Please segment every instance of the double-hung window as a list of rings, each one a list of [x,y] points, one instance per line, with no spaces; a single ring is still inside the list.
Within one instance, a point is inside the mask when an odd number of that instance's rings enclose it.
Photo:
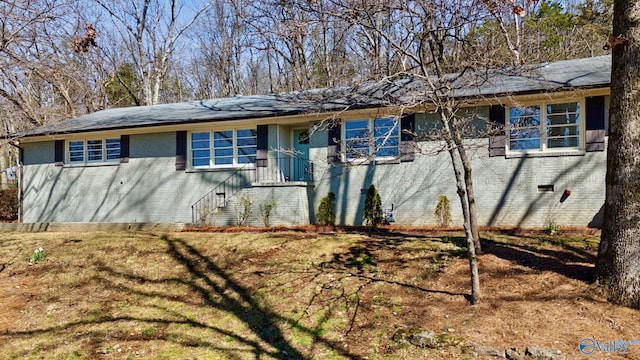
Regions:
[[[399,148],[400,137],[399,120],[390,116],[385,118],[350,120],[345,121],[344,132],[345,154],[346,160],[352,160],[372,157],[383,158],[396,157],[400,155]]]
[[[256,156],[257,134],[256,129],[236,129],[234,130],[229,130],[201,132],[192,132],[190,141],[191,151],[191,166],[200,168],[234,166],[251,163],[255,163]]]
[[[107,138],[105,139],[69,140],[68,143],[67,154],[69,163],[74,164],[94,163],[116,161],[120,161],[121,147],[120,138]]]
[[[508,113],[508,131],[509,135],[508,150],[513,151],[527,152],[532,151],[552,151],[566,149],[579,149],[584,148],[582,137],[584,131],[581,110],[581,102],[543,103],[510,107]]]

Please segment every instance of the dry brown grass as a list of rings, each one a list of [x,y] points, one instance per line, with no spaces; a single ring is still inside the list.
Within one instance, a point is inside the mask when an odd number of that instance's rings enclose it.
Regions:
[[[571,359],[588,358],[577,351],[581,338],[608,340],[640,338],[639,311],[612,305],[597,296],[589,284],[597,242],[593,236],[547,237],[536,234],[506,235],[486,232],[485,254],[480,257],[483,303],[472,307],[465,301],[469,286],[467,261],[459,239],[452,234],[395,231],[370,237],[355,233],[319,235],[301,229],[297,231],[190,233],[0,233],[0,358],[102,359],[307,358],[386,358],[477,359],[464,345],[434,351],[397,343],[390,338],[400,327],[411,326],[447,333],[467,344],[501,347],[537,345],[559,349]],[[30,253],[39,246],[45,247],[46,260],[31,266],[27,264]],[[639,346],[619,358],[640,358]]]

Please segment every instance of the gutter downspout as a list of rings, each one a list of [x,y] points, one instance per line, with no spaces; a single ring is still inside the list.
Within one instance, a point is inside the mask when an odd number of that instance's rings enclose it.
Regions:
[[[8,143],[12,146],[16,147],[18,150],[18,157],[17,162],[18,170],[17,174],[18,178],[18,222],[23,224],[23,196],[24,192],[23,183],[23,171],[24,153],[24,149],[12,140],[11,139]]]

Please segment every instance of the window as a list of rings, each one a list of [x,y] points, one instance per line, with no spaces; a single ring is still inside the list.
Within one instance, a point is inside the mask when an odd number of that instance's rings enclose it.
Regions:
[[[213,159],[213,165],[233,165],[234,156],[233,141],[233,131],[217,131],[213,133],[213,150],[214,154]]]
[[[68,142],[68,155],[69,163],[93,163],[111,161],[116,161],[120,160],[121,150],[120,138],[109,138],[107,139],[73,140]]]
[[[373,156],[380,157],[395,157],[399,156],[399,150],[400,132],[398,119],[389,117],[390,118],[383,118],[356,120],[345,121],[345,157],[349,160]]]
[[[378,157],[394,157],[399,155],[399,151],[398,147],[399,143],[399,128],[397,119],[389,118],[374,119],[374,133],[375,155]]]
[[[301,131],[298,136],[297,143],[303,145],[309,144],[310,136],[309,131],[304,130],[306,131]]]
[[[207,132],[195,132],[191,133],[191,164],[195,167],[203,167],[230,166],[241,165],[255,162],[256,157],[257,133],[256,129],[239,129],[235,130],[230,130]]]
[[[516,107],[510,107],[508,114],[509,150],[516,151],[544,151],[562,149],[578,149],[583,147],[581,137],[582,132],[581,127],[581,102],[568,102],[567,103],[539,104]]]
[[[251,130],[237,130],[237,153],[238,151],[237,162],[240,164],[255,163],[256,156],[257,134],[255,129]]]
[[[210,133],[207,132],[203,133],[192,133],[192,162],[193,166],[209,166],[210,156],[210,149],[209,145]]]
[[[354,120],[352,121],[346,121],[345,126],[345,150],[347,159],[353,159],[365,157],[369,156],[369,120]]]
[[[106,155],[106,160],[119,160],[121,156],[121,146],[120,139],[106,139],[105,141]]]

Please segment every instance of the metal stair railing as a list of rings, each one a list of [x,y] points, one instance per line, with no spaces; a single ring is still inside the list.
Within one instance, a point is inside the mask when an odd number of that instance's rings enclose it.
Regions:
[[[205,223],[211,215],[217,212],[220,208],[224,208],[237,192],[245,188],[249,188],[254,180],[256,170],[253,164],[247,164],[236,171],[220,183],[191,206],[193,224]],[[249,174],[249,177],[239,175]]]
[[[293,182],[313,182],[313,170],[314,172],[313,162],[307,159],[297,157],[289,155],[284,155],[280,154],[275,160],[276,166],[262,167],[257,167],[257,182],[272,182],[276,183]]]

